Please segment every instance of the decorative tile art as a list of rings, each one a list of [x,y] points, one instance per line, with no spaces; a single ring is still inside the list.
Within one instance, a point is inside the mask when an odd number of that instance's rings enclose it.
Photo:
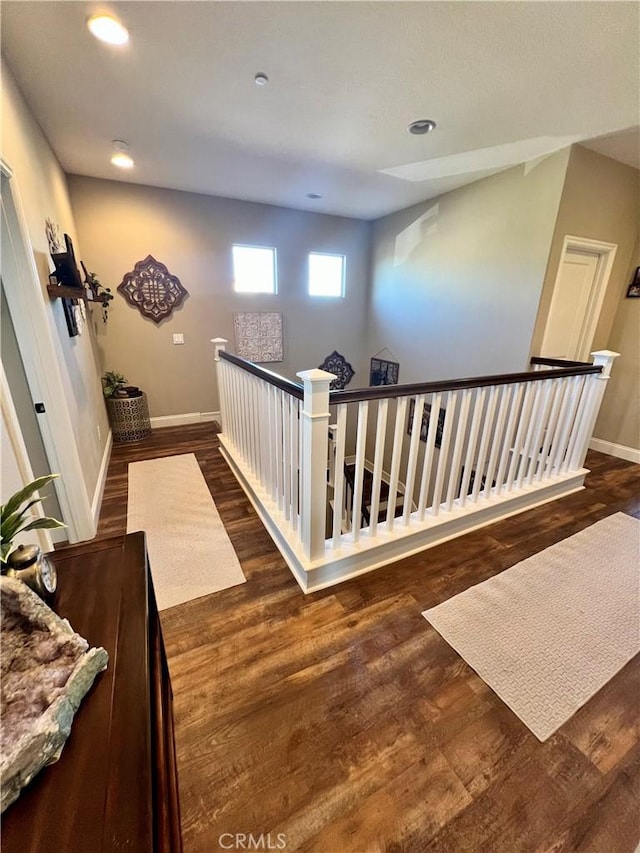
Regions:
[[[158,324],[167,317],[181,304],[188,294],[176,276],[170,274],[165,265],[148,255],[145,259],[135,264],[133,271],[126,274],[117,289],[129,303],[133,307],[137,308],[143,316],[148,317]]]
[[[237,355],[250,361],[261,363],[283,361],[283,345],[282,314],[273,312],[245,312],[234,314],[234,330],[236,350]]]
[[[348,385],[355,373],[352,367],[341,354],[334,350],[324,361],[319,368],[335,375],[337,378],[330,383],[330,390],[339,390],[343,389]]]

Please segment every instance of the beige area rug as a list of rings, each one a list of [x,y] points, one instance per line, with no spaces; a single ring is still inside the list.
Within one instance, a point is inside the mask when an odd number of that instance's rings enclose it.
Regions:
[[[128,469],[128,499],[127,532],[145,531],[151,570],[159,611],[167,608],[242,583],[246,581],[233,547],[224,527],[194,454],[186,454],[130,463]]]
[[[542,742],[547,739],[640,650],[640,521],[619,512],[423,613],[426,619],[500,697]]]

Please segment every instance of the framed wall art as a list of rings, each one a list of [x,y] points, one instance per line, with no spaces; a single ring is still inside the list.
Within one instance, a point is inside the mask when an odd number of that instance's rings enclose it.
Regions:
[[[370,361],[370,386],[382,386],[398,384],[399,378],[399,362],[373,357]]]
[[[238,356],[257,363],[282,362],[284,357],[283,352],[283,337],[282,314],[275,312],[241,312],[234,314],[234,329],[236,352]]]
[[[172,314],[174,310],[180,306],[188,294],[176,276],[170,273],[165,265],[148,255],[145,259],[136,263],[133,270],[125,275],[117,289],[131,306],[138,309],[143,316],[153,321],[157,324]]]

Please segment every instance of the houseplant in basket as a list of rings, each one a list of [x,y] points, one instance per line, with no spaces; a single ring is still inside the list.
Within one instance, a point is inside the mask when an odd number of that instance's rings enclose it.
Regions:
[[[114,440],[119,442],[130,441],[138,441],[148,437],[151,433],[151,429],[146,396],[139,388],[127,384],[127,379],[120,373],[113,371],[107,371],[102,375],[103,389]]]

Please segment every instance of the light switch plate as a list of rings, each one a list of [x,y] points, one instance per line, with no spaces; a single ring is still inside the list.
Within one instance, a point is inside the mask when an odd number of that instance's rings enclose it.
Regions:
[[[177,334],[173,334],[173,344],[176,345],[180,345],[184,344],[184,334],[180,333],[175,333]]]

